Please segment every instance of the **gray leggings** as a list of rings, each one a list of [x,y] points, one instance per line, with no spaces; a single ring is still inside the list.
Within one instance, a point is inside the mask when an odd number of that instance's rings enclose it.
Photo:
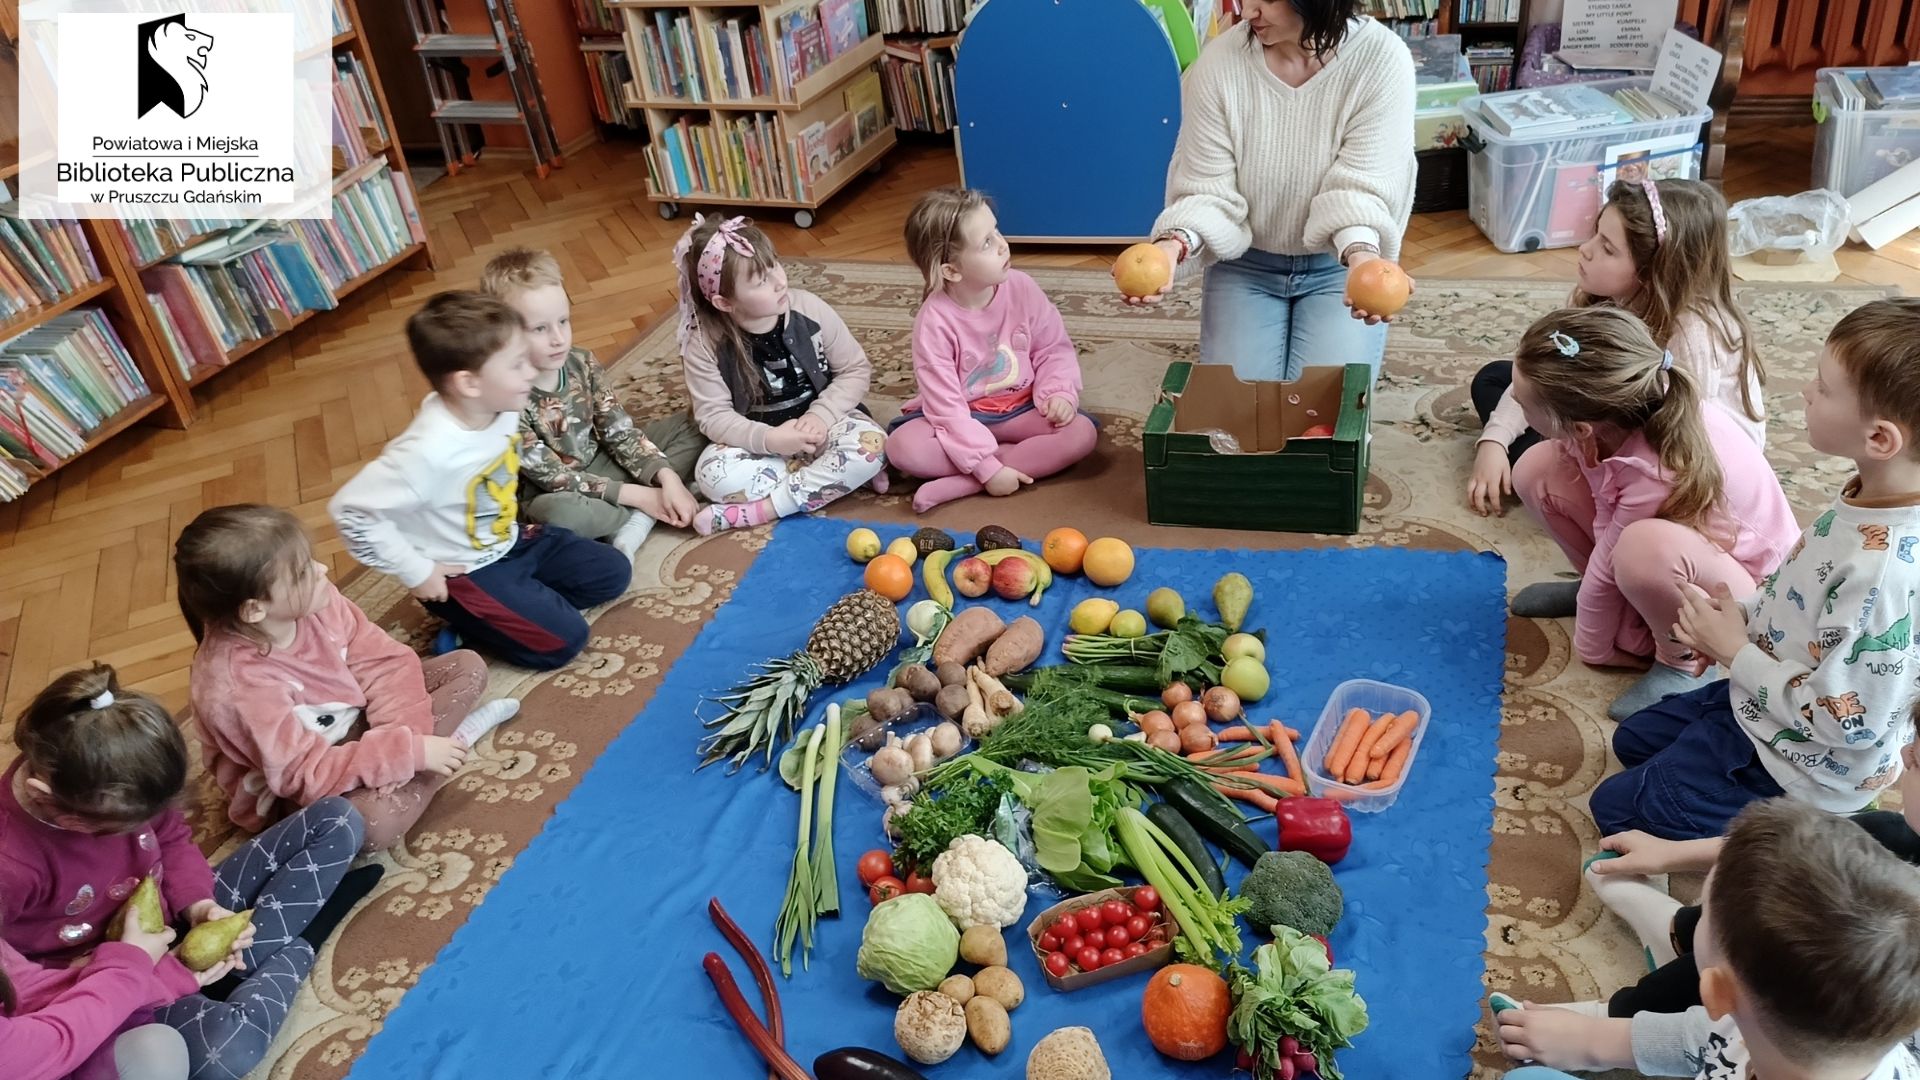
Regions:
[[[254,909],[255,941],[243,954],[246,978],[221,1002],[196,992],[156,1011],[155,1020],[179,1032],[187,1046],[192,1080],[241,1080],[264,1058],[288,1013],[300,986],[314,962],[314,947],[298,936],[333,892],[361,847],[365,827],[359,812],[344,799],[331,796],[297,812],[258,835],[220,864],[215,873],[214,901],[231,911]]]

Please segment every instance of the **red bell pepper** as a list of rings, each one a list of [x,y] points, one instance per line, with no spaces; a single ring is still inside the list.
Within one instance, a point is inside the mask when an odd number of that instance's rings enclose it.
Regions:
[[[1278,830],[1278,849],[1285,851],[1304,851],[1330,865],[1339,862],[1347,853],[1351,844],[1351,823],[1343,807],[1335,800],[1324,798],[1292,797],[1279,800],[1275,813]]]

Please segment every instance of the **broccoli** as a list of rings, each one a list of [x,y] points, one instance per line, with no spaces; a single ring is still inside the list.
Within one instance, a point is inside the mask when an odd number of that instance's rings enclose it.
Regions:
[[[1343,894],[1327,865],[1305,851],[1274,851],[1261,854],[1240,887],[1239,897],[1252,905],[1246,915],[1248,923],[1257,928],[1285,925],[1309,936],[1330,934],[1343,912]]]

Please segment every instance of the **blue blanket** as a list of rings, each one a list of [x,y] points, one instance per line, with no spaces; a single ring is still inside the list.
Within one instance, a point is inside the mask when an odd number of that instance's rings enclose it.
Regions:
[[[833,598],[860,586],[860,569],[844,556],[845,521],[787,520],[639,717],[618,736],[371,1041],[352,1078],[701,1078],[751,1080],[765,1071],[723,1011],[700,965],[709,950],[726,957],[751,1003],[760,1006],[748,969],[707,920],[706,901],[715,895],[768,952],[796,838],[798,800],[771,772],[695,770],[700,699],[734,684],[755,660],[792,653]],[[1504,565],[1496,556],[1387,549],[1268,552],[1140,549],[1134,577],[1109,595],[1137,609],[1159,584],[1180,589],[1194,612],[1212,617],[1211,584],[1230,567],[1248,575],[1256,591],[1248,626],[1267,628],[1273,687],[1254,713],[1309,727],[1339,681],[1365,677],[1415,688],[1431,701],[1434,718],[1409,781],[1389,811],[1354,817],[1354,850],[1336,869],[1347,911],[1331,941],[1340,966],[1353,968],[1373,1024],[1339,1060],[1348,1077],[1446,1080],[1467,1075],[1481,986],[1486,876],[1504,653]],[[831,1047],[860,1044],[893,1053],[894,996],[856,976],[854,958],[868,906],[853,870],[858,853],[883,844],[880,805],[842,782],[834,822],[844,911],[821,925],[809,966],[781,984],[789,1051],[805,1066]],[[1186,1065],[1159,1058],[1140,1031],[1141,976],[1064,995],[1048,989],[1022,939],[1026,920],[1007,932],[1013,967],[1029,988],[1026,1003],[1012,1014],[1013,1043],[994,1061],[969,1047],[928,1074],[940,1078],[1017,1076],[1033,1043],[1058,1026],[1092,1027],[1118,1077],[1223,1075],[1222,1062]],[[1038,609],[991,600],[1007,614],[1032,613],[1048,628],[1051,663],[1076,602],[1099,591],[1081,578],[1060,578]],[[878,684],[880,670],[853,687],[817,693],[809,718]],[[1029,917],[1051,901],[1034,895]]]

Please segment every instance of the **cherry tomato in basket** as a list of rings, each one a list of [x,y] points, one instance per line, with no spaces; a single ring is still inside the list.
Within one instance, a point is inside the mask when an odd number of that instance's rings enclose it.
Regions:
[[[872,904],[877,905],[887,900],[903,894],[906,890],[905,884],[896,877],[887,874],[869,883],[869,897]]]
[[[1143,942],[1135,941],[1126,945],[1122,950],[1126,957],[1130,959],[1135,957],[1142,956],[1151,951]]]
[[[1047,954],[1044,964],[1046,971],[1056,977],[1063,977],[1071,971],[1071,961],[1065,952],[1053,951]]]
[[[1105,929],[1095,929],[1084,934],[1085,944],[1096,949],[1104,949],[1107,944],[1107,933]]]
[[[1076,923],[1083,934],[1098,929],[1104,925],[1104,918],[1099,908],[1095,906],[1082,909],[1075,914]]]
[[[1147,913],[1157,911],[1160,906],[1160,896],[1152,886],[1143,886],[1133,891],[1132,903],[1139,911]]]
[[[1133,939],[1125,925],[1107,927],[1105,932],[1106,946],[1117,948],[1123,947]]]
[[[1124,962],[1126,956],[1121,948],[1109,947],[1101,952],[1100,957],[1102,966],[1108,966]]]
[[[1076,932],[1062,939],[1061,950],[1065,952],[1071,957],[1077,957],[1080,951],[1088,945],[1083,936]]]
[[[1080,950],[1075,955],[1075,962],[1082,971],[1090,972],[1098,970],[1103,964],[1101,951],[1090,946]]]
[[[1137,940],[1145,936],[1153,924],[1153,920],[1143,915],[1136,915],[1128,919],[1125,927],[1130,940]]]
[[[1044,952],[1051,953],[1060,949],[1062,942],[1054,930],[1051,929],[1041,935],[1037,940],[1038,947]]]
[[[906,878],[904,884],[907,892],[916,893],[922,893],[930,895],[935,893],[935,886],[930,877],[921,875],[917,870],[910,873]]]
[[[862,884],[870,886],[879,878],[897,876],[890,852],[882,849],[874,849],[863,854],[859,859],[857,865],[857,875]]]
[[[1117,900],[1104,902],[1101,906],[1102,921],[1108,926],[1123,925],[1134,913],[1133,908],[1125,902]]]

